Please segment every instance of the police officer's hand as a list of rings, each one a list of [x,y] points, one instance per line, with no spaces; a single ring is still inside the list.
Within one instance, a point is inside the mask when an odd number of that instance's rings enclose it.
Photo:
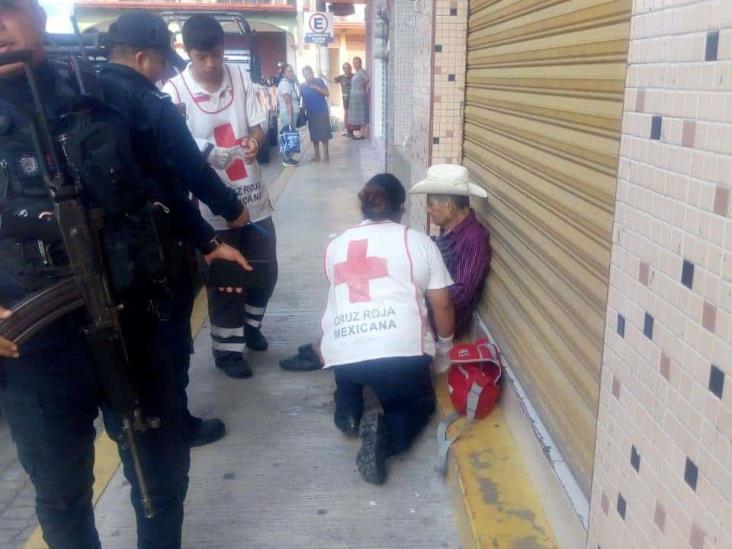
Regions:
[[[250,218],[249,213],[247,208],[243,208],[241,214],[234,220],[230,222],[227,222],[227,226],[231,229],[235,229],[240,228],[244,226],[249,222]]]
[[[15,343],[4,338],[0,337],[0,357],[9,358],[18,358],[19,356],[18,349]],[[8,318],[12,315],[12,311],[0,307],[0,321]]]
[[[221,147],[214,147],[208,158],[211,165],[215,168],[222,170],[227,168],[235,158],[238,147],[227,148]]]
[[[225,243],[221,243],[214,251],[207,255],[202,256],[209,265],[214,260],[219,260],[232,261],[239,264],[245,271],[252,271],[253,269],[245,257],[235,248]]]

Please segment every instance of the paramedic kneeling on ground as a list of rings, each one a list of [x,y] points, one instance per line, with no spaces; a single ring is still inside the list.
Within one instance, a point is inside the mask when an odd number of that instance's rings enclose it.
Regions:
[[[428,421],[435,408],[435,397],[431,379],[430,365],[432,361],[445,362],[453,340],[454,312],[448,289],[453,282],[436,245],[425,235],[400,224],[406,195],[403,186],[392,174],[381,174],[372,178],[359,194],[364,221],[336,237],[328,246],[325,257],[325,269],[330,285],[326,309],[321,324],[323,333],[320,347],[325,366],[335,369],[335,425],[347,435],[356,435],[360,430],[363,442],[357,457],[358,469],[363,479],[374,484],[382,484],[386,477],[386,457],[406,450]],[[361,422],[364,386],[370,387],[381,403],[384,414],[371,413]],[[426,298],[433,313],[438,338],[436,343],[428,322]]]
[[[410,188],[410,194],[427,194],[427,206],[431,221],[441,229],[436,243],[453,281],[449,291],[455,311],[455,338],[469,336],[475,309],[480,300],[485,280],[490,266],[491,252],[488,232],[479,222],[474,211],[470,207],[470,198],[487,198],[487,191],[471,181],[467,168],[459,165],[441,164],[429,168],[426,178]],[[307,371],[320,369],[323,363],[311,344],[300,345],[296,355],[280,361],[280,366],[287,371]]]

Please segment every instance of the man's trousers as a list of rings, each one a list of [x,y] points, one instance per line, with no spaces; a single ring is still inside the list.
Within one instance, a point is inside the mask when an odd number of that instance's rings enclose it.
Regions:
[[[75,314],[66,316],[33,338],[27,353],[22,346],[20,359],[3,359],[0,363],[0,396],[21,463],[33,482],[36,492],[36,509],[46,542],[53,549],[84,549],[101,547],[95,526],[92,499],[95,430],[94,421],[101,407],[105,426],[112,440],[120,440],[121,420],[106,404],[102,385],[92,364],[80,329],[84,320]],[[188,485],[189,449],[182,432],[179,396],[174,381],[175,369],[169,348],[156,343],[161,335],[158,319],[132,308],[124,313],[135,318],[135,333],[148,335],[134,337],[135,342],[128,348],[145,416],[160,418],[161,426],[138,436],[138,449],[156,515],[151,519],[145,518],[129,452],[121,446],[119,451],[125,474],[131,485],[131,496],[137,519],[138,548],[175,549],[180,548],[184,501]],[[156,352],[154,362],[141,362],[140,357],[149,350],[148,345]]]
[[[222,241],[236,248],[249,260],[259,260],[268,262],[267,283],[264,287],[246,290],[241,294],[220,292],[215,288],[208,288],[208,304],[211,327],[212,344],[215,357],[223,353],[243,353],[246,347],[245,326],[258,330],[261,326],[268,302],[273,292],[278,277],[278,267],[276,253],[276,237],[274,225],[270,217],[239,229],[220,231],[218,234]]]

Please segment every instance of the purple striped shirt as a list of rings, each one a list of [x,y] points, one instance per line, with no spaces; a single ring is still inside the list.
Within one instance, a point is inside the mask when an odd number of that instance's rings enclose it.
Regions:
[[[469,215],[449,232],[440,234],[436,240],[437,245],[441,252],[446,265],[454,281],[454,285],[449,288],[455,310],[455,336],[459,337],[467,333],[471,324],[472,313],[480,300],[484,282],[489,270],[491,255],[491,250],[488,232],[477,219],[475,213],[471,210]]]

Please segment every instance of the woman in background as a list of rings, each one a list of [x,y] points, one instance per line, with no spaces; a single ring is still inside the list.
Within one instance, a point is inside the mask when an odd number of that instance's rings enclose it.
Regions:
[[[354,57],[353,62],[353,67],[356,72],[353,76],[351,82],[351,89],[348,113],[350,127],[360,130],[360,135],[353,139],[362,139],[368,134],[369,118],[369,99],[370,79],[368,74],[364,68],[360,57]]]
[[[279,126],[281,132],[288,128],[296,131],[296,123],[300,107],[300,97],[298,93],[298,88],[294,70],[291,65],[287,64],[282,67],[282,77],[278,83],[277,90],[279,109]],[[299,162],[293,158],[292,153],[284,152],[283,166],[295,167],[299,165]]]
[[[353,74],[351,64],[347,62],[342,65],[343,74],[337,76],[334,80],[334,82],[340,85],[344,112],[344,125],[346,129],[342,136],[353,137],[353,129],[349,124],[349,118],[348,114]]]
[[[305,66],[302,72],[305,80],[300,89],[304,107],[308,118],[308,126],[310,137],[314,147],[314,158],[316,162],[321,160],[319,144],[323,144],[323,160],[329,162],[329,142],[332,138],[329,109],[326,99],[329,95],[328,86],[322,78],[315,78],[313,70],[310,66]]]

